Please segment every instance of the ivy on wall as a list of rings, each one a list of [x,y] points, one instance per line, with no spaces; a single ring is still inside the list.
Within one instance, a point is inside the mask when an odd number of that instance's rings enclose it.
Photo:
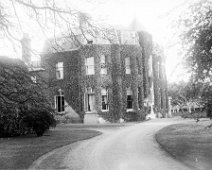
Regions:
[[[95,44],[84,45],[79,49],[75,51],[60,52],[52,54],[47,54],[42,57],[42,62],[43,66],[46,70],[43,75],[49,82],[50,87],[47,93],[50,101],[54,104],[54,100],[53,96],[56,95],[59,89],[64,90],[65,98],[66,100],[79,115],[82,120],[86,111],[84,98],[86,93],[86,88],[90,87],[94,90],[95,96],[95,109],[99,115],[107,120],[114,122],[118,121],[119,119],[123,117],[127,107],[127,98],[126,89],[130,87],[132,89],[133,107],[134,111],[138,114],[138,117],[144,117],[144,99],[149,95],[150,87],[150,81],[148,73],[148,63],[149,57],[152,53],[152,41],[151,36],[142,32],[138,33],[140,40],[140,45],[120,45],[116,44],[104,45],[93,45]],[[153,56],[153,76],[152,81],[154,82],[155,104],[155,111],[158,112],[167,109],[167,93],[165,73],[162,63],[158,68],[157,62],[161,62],[159,57]],[[109,97],[109,111],[105,112],[102,112],[101,107],[102,98],[101,93],[102,88],[108,89]],[[86,75],[85,59],[89,57],[94,57],[95,67],[95,75]],[[60,80],[56,80],[56,69],[55,67],[57,62],[64,62],[64,79]],[[101,54],[106,57],[107,74],[102,76],[101,72]],[[126,74],[125,65],[125,58],[130,57],[131,74]],[[138,88],[140,89],[140,93],[138,93]]]

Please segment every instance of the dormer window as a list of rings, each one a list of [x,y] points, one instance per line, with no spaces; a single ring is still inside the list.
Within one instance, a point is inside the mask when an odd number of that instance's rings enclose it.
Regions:
[[[63,62],[58,62],[56,65],[56,78],[59,79],[63,79],[64,77],[64,71]]]
[[[33,83],[37,83],[37,77],[35,76],[31,76],[31,81],[32,79]]]
[[[131,38],[134,38],[132,39],[136,38],[136,33],[134,32],[131,33]]]

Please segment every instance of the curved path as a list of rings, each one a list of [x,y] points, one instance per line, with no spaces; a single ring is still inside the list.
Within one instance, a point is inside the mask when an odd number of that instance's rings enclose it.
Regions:
[[[103,130],[104,134],[95,138],[77,143],[55,150],[48,154],[42,157],[33,164],[29,169],[62,169],[85,170],[191,170],[190,168],[181,163],[174,159],[164,151],[160,147],[157,143],[154,138],[154,134],[160,129],[170,124],[177,123],[186,122],[182,120],[178,121],[171,119],[160,119],[149,121],[137,124],[129,127],[125,127],[118,130]]]

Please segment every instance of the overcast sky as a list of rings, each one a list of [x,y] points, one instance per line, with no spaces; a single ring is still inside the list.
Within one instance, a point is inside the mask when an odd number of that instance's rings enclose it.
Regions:
[[[168,79],[170,81],[176,81],[179,75],[183,72],[179,65],[177,71],[173,71],[181,60],[181,59],[177,52],[177,48],[180,48],[179,44],[176,44],[176,37],[173,37],[173,32],[174,30],[171,23],[185,8],[185,6],[190,2],[195,0],[188,0],[55,0],[59,5],[63,6],[68,6],[72,9],[77,9],[85,12],[90,14],[94,20],[99,21],[97,22],[107,23],[114,26],[119,25],[125,26],[127,27],[132,21],[135,18],[142,24],[146,31],[152,34],[153,40],[157,42],[164,47],[165,53],[167,57],[167,62],[166,66]],[[27,20],[24,16],[23,11],[19,10],[21,20],[27,21],[25,31],[31,34],[32,40],[32,48],[38,51],[41,51],[45,40],[45,38],[42,33],[39,29],[31,20]],[[11,51],[4,47],[9,45],[5,42],[1,41],[0,46],[1,50],[0,51],[1,55],[17,55]],[[173,45],[172,49],[169,45]],[[20,56],[20,52],[18,55]]]

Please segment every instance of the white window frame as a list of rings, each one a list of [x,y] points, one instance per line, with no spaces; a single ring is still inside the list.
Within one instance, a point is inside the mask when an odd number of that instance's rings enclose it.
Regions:
[[[89,58],[85,58],[85,63],[86,71],[86,75],[94,75],[95,73],[94,61],[94,57],[87,57]]]
[[[126,74],[131,74],[131,68],[130,57],[126,57],[125,60],[125,64]]]
[[[109,111],[109,107],[108,100],[109,98],[108,94],[108,90],[104,88],[102,88],[101,91],[101,110],[104,111]],[[105,104],[106,108],[104,110],[103,106],[103,102],[105,102]],[[104,99],[107,99],[105,100],[103,100],[103,99],[104,96]]]
[[[59,80],[64,78],[64,69],[63,62],[58,62],[56,65],[56,78]]]
[[[107,70],[106,59],[105,55],[101,55],[100,58],[101,72],[101,74],[106,75],[107,74]]]

